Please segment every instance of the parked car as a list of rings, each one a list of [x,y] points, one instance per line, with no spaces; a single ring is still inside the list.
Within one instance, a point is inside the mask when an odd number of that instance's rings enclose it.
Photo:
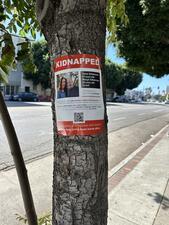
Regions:
[[[169,100],[168,99],[165,103],[165,104],[169,104]]]
[[[33,102],[39,101],[38,96],[37,94],[30,92],[21,92],[13,96],[13,100],[16,101],[35,101]]]
[[[111,102],[115,99],[111,96],[106,96],[106,100],[107,102]]]
[[[39,101],[46,102],[50,102],[51,100],[51,96],[46,96],[40,95],[39,97],[38,95]]]
[[[142,103],[142,100],[138,98],[139,99],[130,99],[129,102],[132,103]]]
[[[4,100],[7,101],[12,101],[13,100],[13,96],[11,95],[4,95]]]
[[[117,97],[113,98],[113,102],[126,103],[130,101],[124,96],[115,96]]]

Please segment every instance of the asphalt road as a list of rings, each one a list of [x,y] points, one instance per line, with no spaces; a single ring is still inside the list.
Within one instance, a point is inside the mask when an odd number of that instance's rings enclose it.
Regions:
[[[38,157],[47,154],[52,151],[53,147],[53,142],[52,119],[50,103],[28,103],[12,102],[8,102],[7,105],[17,133],[23,154],[23,155],[26,160]],[[107,105],[107,110],[109,122],[108,125],[108,129],[110,133],[115,133],[127,127],[131,128],[135,125],[140,124],[153,119],[157,119],[158,125],[151,129],[146,134],[148,137],[153,131],[156,132],[163,126],[169,122],[169,105],[142,104],[131,104],[111,103]],[[0,170],[13,164],[13,162],[8,145],[7,141],[1,122],[0,123]],[[140,136],[143,131],[143,128],[140,128]],[[146,129],[150,129],[147,126]]]
[[[158,118],[162,116],[162,115],[169,114],[169,105],[163,104],[122,104],[118,103],[114,104],[110,102],[107,106],[108,120],[108,128],[109,132],[116,131],[122,128],[127,127],[142,121],[148,120],[154,118]]]

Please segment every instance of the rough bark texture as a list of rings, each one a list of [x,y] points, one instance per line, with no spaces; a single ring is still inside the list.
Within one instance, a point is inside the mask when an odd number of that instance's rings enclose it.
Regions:
[[[54,130],[54,162],[53,185],[53,225],[107,225],[107,210],[108,206],[107,199],[107,172],[108,168],[107,161],[107,131],[106,124],[103,134],[96,136],[75,136],[65,137],[57,135],[54,101],[55,95],[53,91],[53,108]],[[102,68],[103,69],[105,53],[105,35],[106,31],[105,10],[106,0],[61,0],[55,1],[50,0],[45,15],[41,19],[41,27],[49,46],[50,53],[53,58],[63,55],[82,53],[90,54],[94,54],[102,58]],[[38,7],[37,12],[39,15],[43,7],[43,1],[39,0],[37,3]]]

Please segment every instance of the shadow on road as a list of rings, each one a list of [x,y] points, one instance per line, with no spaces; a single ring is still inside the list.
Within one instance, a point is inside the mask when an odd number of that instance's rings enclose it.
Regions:
[[[18,102],[10,101],[6,101],[7,108],[8,107],[31,107],[36,106],[34,107],[41,106],[49,106],[50,104],[50,102],[46,104],[43,104],[43,101],[42,103],[40,102]]]
[[[156,202],[161,204],[162,208],[162,209],[167,210],[169,210],[169,198],[166,197],[161,195],[161,194],[156,192],[152,194],[150,193],[147,195],[154,198],[154,202],[155,200]]]

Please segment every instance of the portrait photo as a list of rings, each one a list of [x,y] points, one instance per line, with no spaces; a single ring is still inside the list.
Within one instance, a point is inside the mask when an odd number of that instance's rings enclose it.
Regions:
[[[78,97],[79,95],[79,85],[78,72],[69,72],[67,73],[58,74],[57,77],[57,99],[71,97]]]

